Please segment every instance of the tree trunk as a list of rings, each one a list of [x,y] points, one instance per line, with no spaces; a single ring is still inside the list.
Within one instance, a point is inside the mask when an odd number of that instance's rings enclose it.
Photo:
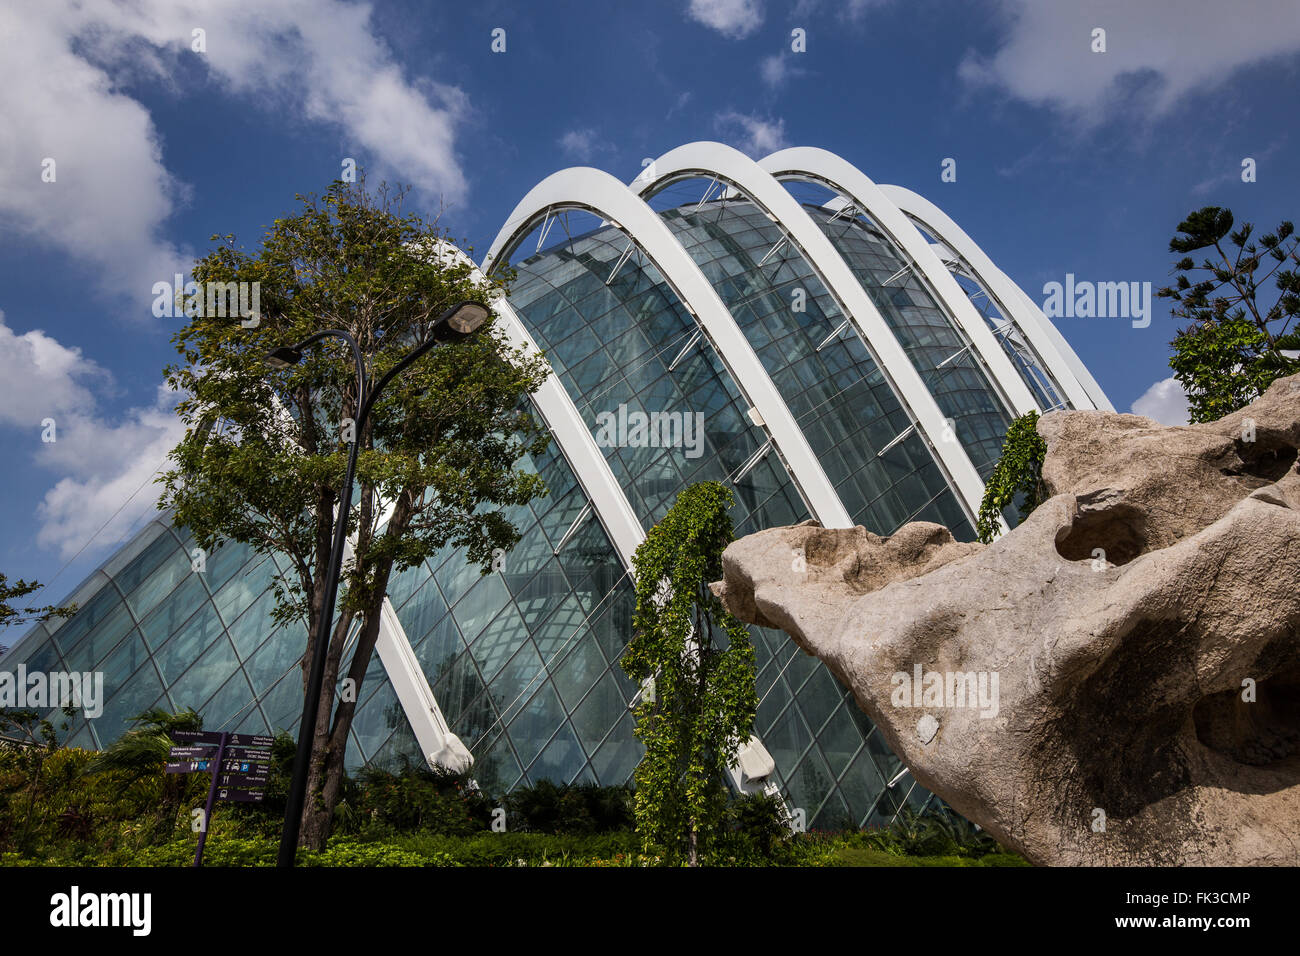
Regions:
[[[358,561],[360,569],[374,572],[374,589],[360,612],[342,614],[330,638],[313,742],[300,828],[299,846],[318,852],[324,849],[332,830],[334,812],[341,798],[347,741],[365,675],[377,641],[381,611],[393,565],[392,558],[385,558],[368,567],[364,560]],[[335,695],[346,637],[358,613],[362,623],[347,677],[352,681],[352,693],[335,707]],[[390,532],[399,536],[405,532],[411,513],[409,494],[403,493],[387,523]],[[363,485],[361,495],[363,519],[371,513],[365,504],[372,499],[373,490]],[[357,542],[355,554],[369,550],[370,538],[364,534]],[[323,608],[323,589],[314,596],[322,599],[313,609],[318,614]],[[304,658],[304,686],[307,679],[307,670],[313,650]]]
[[[377,590],[378,597],[365,613],[348,674],[353,683],[353,694],[334,705],[344,636],[349,628],[341,621],[331,643],[318,713],[301,822],[299,845],[317,852],[323,850],[332,831],[334,813],[341,798],[347,742],[366,671],[374,651],[379,629],[380,614],[390,568],[381,568],[383,587]]]
[[[315,852],[323,850],[332,831],[333,816],[341,795],[343,753],[340,748],[335,746],[333,739],[326,740],[324,747],[320,748],[321,741],[318,737],[313,746],[313,759],[308,776],[306,797],[301,824],[299,845]],[[321,760],[320,752],[321,748],[325,752]],[[346,740],[346,729],[342,736]],[[337,766],[337,772],[331,772]]]

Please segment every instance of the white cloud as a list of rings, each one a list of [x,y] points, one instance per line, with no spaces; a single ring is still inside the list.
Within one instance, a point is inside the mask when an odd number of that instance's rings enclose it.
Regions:
[[[0,424],[31,428],[36,435],[44,418],[83,414],[96,403],[94,389],[107,387],[112,382],[109,373],[82,355],[79,349],[66,347],[39,329],[18,335],[6,324],[4,314],[0,310]]]
[[[63,559],[70,559],[95,535],[91,551],[101,551],[124,540],[145,515],[155,510],[161,488],[150,481],[184,433],[184,426],[173,410],[175,395],[160,386],[154,405],[130,410],[119,422],[97,419],[81,422],[69,433],[61,431],[58,444],[70,443],[94,465],[94,471],[81,477],[65,476],[47,491],[36,512],[40,523],[36,541],[39,547],[56,548]]]
[[[717,31],[726,37],[733,39],[741,39],[752,34],[761,26],[763,19],[763,9],[759,0],[689,0],[688,15],[693,19]]]
[[[682,110],[691,100],[693,95],[691,91],[685,91],[678,95],[673,105],[665,116],[665,120],[669,119],[676,113]]]
[[[1175,378],[1171,377],[1152,384],[1133,404],[1130,410],[1132,414],[1144,416],[1166,425],[1186,425],[1189,421],[1189,401],[1181,386]]]
[[[115,415],[104,408],[104,399],[115,393],[112,376],[74,347],[65,346],[39,329],[19,335],[7,326],[0,311],[0,425],[18,427],[30,443],[33,461],[61,476],[37,508],[37,546],[56,549],[62,558],[72,558],[104,524],[91,549],[99,552],[120,541],[143,516],[155,508],[159,489],[148,486],[148,480],[183,434],[183,425],[173,410],[175,395],[160,386],[152,403]],[[54,419],[54,442],[42,441],[43,420]]]
[[[591,162],[598,153],[613,152],[613,146],[602,139],[594,129],[588,128],[581,128],[567,131],[559,138],[558,143],[564,153],[573,160],[584,162]]]
[[[832,7],[840,20],[845,20],[855,23],[861,23],[868,11],[890,5],[895,0],[830,0],[829,4],[824,0],[798,0],[790,13],[791,21],[818,14],[827,6]]]
[[[1088,4],[1033,2],[1029,0],[999,0],[1010,30],[1002,47],[989,57],[970,53],[959,67],[959,75],[972,84],[995,87],[1028,102],[1055,107],[1086,123],[1102,122],[1112,107],[1136,105],[1155,114],[1163,113],[1189,92],[1213,88],[1242,66],[1300,51],[1300,20],[1293,0],[1254,0],[1248,5],[1226,4],[1216,0],[1096,0]],[[1091,50],[1093,28],[1105,29],[1106,53],[1095,53]]]
[[[0,149],[0,223],[56,247],[91,266],[106,289],[137,294],[142,304],[140,315],[149,315],[144,305],[152,282],[186,268],[190,254],[159,236],[161,225],[185,193],[161,162],[162,147],[148,112],[138,102],[117,91],[106,73],[70,51],[67,29],[56,20],[57,2],[23,10],[20,5],[0,5],[0,36],[9,36],[0,65],[0,115],[5,116],[5,144]],[[41,181],[42,162],[53,158],[55,183]]]
[[[783,119],[763,119],[751,114],[742,114],[733,110],[718,114],[715,118],[715,127],[724,141],[753,157],[757,158],[788,146]]]
[[[128,83],[146,82],[171,89],[205,76],[256,108],[338,126],[360,163],[450,201],[461,199],[468,188],[454,148],[456,130],[469,111],[466,96],[456,87],[426,80],[411,83],[369,27],[370,7],[331,0],[292,0],[269,5],[255,0],[139,0],[130,4],[86,4],[71,0],[0,5],[0,35],[12,37],[0,62],[0,114],[5,117],[5,143],[0,149],[0,222],[87,263],[100,277],[101,289],[137,300],[146,316],[152,283],[187,268],[194,254],[163,237],[163,224],[187,198],[187,190],[164,165],[164,145],[146,107],[123,91]],[[211,147],[220,150],[259,150],[237,130],[211,129]],[[41,162],[48,156],[56,161],[56,182],[41,182]],[[206,52],[191,51],[193,29],[205,29]]]
[[[789,79],[803,75],[806,71],[792,65],[793,54],[777,53],[763,59],[760,63],[760,76],[765,84],[774,89],[783,86]]]

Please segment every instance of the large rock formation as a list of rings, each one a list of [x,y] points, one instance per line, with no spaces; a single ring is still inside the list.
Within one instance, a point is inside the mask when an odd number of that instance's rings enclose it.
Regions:
[[[1023,523],[990,546],[955,542],[943,526],[914,522],[886,540],[860,528],[829,531],[812,522],[761,532],[734,542],[724,553],[724,581],[714,586],[731,609],[746,621],[782,629],[844,681],[919,782],[1034,862],[1051,864],[1300,864],[1300,473],[1300,375],[1278,381],[1253,405],[1214,423],[1170,428],[1143,417],[1091,411],[1050,413],[1038,425],[1049,447],[1043,474],[1052,496]]]

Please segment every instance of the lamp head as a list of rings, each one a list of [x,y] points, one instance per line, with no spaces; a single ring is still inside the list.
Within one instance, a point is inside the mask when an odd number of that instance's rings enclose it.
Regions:
[[[452,307],[439,318],[432,331],[432,337],[440,342],[467,337],[483,325],[490,316],[490,310],[486,305],[473,301],[463,301]]]
[[[302,358],[302,351],[289,346],[281,346],[265,354],[264,363],[275,370],[284,369],[298,364]]]

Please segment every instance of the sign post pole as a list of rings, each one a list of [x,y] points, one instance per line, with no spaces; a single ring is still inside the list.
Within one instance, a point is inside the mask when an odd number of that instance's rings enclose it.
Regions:
[[[198,842],[195,859],[193,866],[197,868],[201,866],[203,852],[214,809],[219,775],[228,739],[230,735],[225,732],[221,732],[214,763],[211,766],[211,784],[205,807],[203,823]]]

